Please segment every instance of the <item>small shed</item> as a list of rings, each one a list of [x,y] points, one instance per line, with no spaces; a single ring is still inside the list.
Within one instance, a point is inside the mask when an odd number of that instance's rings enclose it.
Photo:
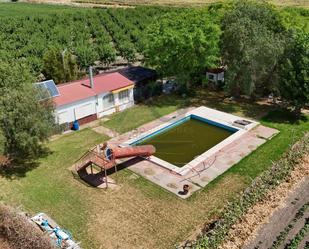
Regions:
[[[224,80],[224,75],[225,69],[222,67],[218,67],[220,68],[212,68],[208,69],[206,73],[206,77],[209,82],[214,84],[215,86],[219,86],[223,84]]]

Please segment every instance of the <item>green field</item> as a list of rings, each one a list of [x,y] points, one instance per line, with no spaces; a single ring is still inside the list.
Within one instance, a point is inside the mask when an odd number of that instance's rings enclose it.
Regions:
[[[166,13],[183,11],[183,8],[144,6],[124,9],[120,8],[79,8],[75,7],[39,4],[14,3],[0,3],[0,19],[1,23],[0,30],[0,59],[6,61],[20,61],[27,65],[31,71],[36,77],[44,72],[44,55],[56,47],[59,51],[68,51],[76,56],[76,62],[82,75],[87,67],[99,61],[103,65],[110,65],[117,62],[117,58],[129,62],[139,60],[145,51],[145,36],[147,28],[156,20],[160,20]],[[309,10],[301,8],[285,8],[280,11],[288,27],[296,27],[309,30]],[[226,6],[224,5],[210,12],[216,20],[226,9]],[[206,7],[204,12],[209,12]]]
[[[244,159],[201,191],[196,193],[186,201],[180,199],[150,182],[126,169],[111,176],[116,180],[118,187],[114,189],[103,190],[90,187],[83,183],[71,173],[70,168],[75,161],[91,146],[109,139],[88,129],[66,135],[48,144],[49,152],[35,163],[27,165],[27,171],[1,172],[0,182],[1,190],[0,196],[1,200],[15,206],[19,206],[30,213],[45,212],[55,219],[59,224],[72,232],[76,239],[82,241],[83,248],[96,249],[101,245],[105,248],[136,248],[137,243],[143,248],[172,248],[175,243],[185,239],[199,226],[208,221],[217,213],[227,200],[234,197],[242,190],[258,175],[276,160],[309,129],[309,119],[303,116],[303,120],[293,122],[286,112],[275,111],[261,119],[261,116],[269,111],[272,107],[256,104],[250,104],[246,102],[230,103],[225,102],[221,96],[204,93],[190,100],[189,104],[215,106],[219,109],[253,118],[258,118],[263,124],[280,130],[280,134]],[[127,119],[127,113],[123,112],[111,117],[110,123],[116,118],[127,127],[136,127],[135,119]],[[175,109],[175,104],[167,102],[164,106],[157,106],[155,118]],[[132,109],[141,116],[151,114],[154,107],[147,105],[141,105]],[[180,97],[176,103],[184,101]]]

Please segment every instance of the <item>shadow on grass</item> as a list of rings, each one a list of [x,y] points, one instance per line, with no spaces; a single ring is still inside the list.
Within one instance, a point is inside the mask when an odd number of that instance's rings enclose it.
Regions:
[[[279,109],[272,111],[270,111],[266,116],[262,118],[262,121],[269,122],[277,123],[292,124],[299,124],[301,120],[302,121],[304,122],[308,121],[308,117],[302,114],[298,116],[294,113],[288,110],[289,109],[285,109],[281,108],[283,109]]]
[[[72,171],[72,174],[73,178],[85,186],[93,188],[96,188],[97,186],[102,184],[103,182],[104,181],[98,179],[106,176],[103,170],[101,171],[100,167],[94,165],[94,167],[99,171],[93,174],[89,174],[86,178],[83,176],[82,172],[78,172]],[[135,157],[131,159],[129,159],[129,160],[119,164],[115,167],[111,168],[106,171],[107,175],[108,176],[112,176],[118,172],[127,168],[135,164],[144,160],[146,160],[140,157]],[[83,169],[79,171],[82,171],[86,169]]]
[[[213,108],[224,112],[237,114],[241,113],[246,117],[256,119],[260,119],[264,116],[270,111],[276,108],[275,106],[265,103],[254,102],[249,99],[245,99],[229,100],[224,92],[219,92],[209,91],[206,89],[200,89],[195,97],[191,101],[191,105],[195,106],[199,106],[203,105],[207,107]]]
[[[18,178],[25,177],[27,173],[28,172],[33,170],[37,168],[40,164],[38,160],[37,159],[39,158],[27,157],[29,158],[16,159],[12,160],[9,164],[0,166],[0,176],[4,177],[11,180]],[[46,148],[42,148],[40,151],[40,158],[44,158],[48,156],[51,152]]]
[[[277,108],[277,106],[266,103],[258,102],[254,102],[249,99],[245,99],[229,100],[223,91],[211,91],[207,89],[203,88],[194,89],[195,93],[190,96],[180,96],[175,94],[156,97],[145,102],[144,104],[149,107],[161,108],[168,107],[173,105],[179,108],[184,108],[192,106],[198,107],[200,106],[204,106],[216,109],[224,112],[237,114],[242,113],[246,117],[256,119],[260,119],[265,116],[268,112]],[[156,113],[156,109],[152,108],[152,111]]]

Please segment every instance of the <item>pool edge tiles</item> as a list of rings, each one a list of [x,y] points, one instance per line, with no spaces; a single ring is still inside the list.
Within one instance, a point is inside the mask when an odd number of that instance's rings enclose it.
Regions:
[[[119,146],[124,147],[138,144],[148,139],[185,122],[193,118],[212,125],[234,132],[234,133],[227,137],[217,144],[196,157],[185,165],[181,167],[176,166],[166,161],[155,156],[152,156],[148,159],[152,162],[158,165],[168,169],[180,175],[185,175],[196,167],[201,163],[205,161],[212,156],[218,152],[224,147],[230,144],[235,141],[241,136],[259,124],[260,123],[250,120],[248,120],[252,123],[244,128],[240,128],[233,125],[234,121],[242,119],[241,117],[226,113],[202,106],[201,106],[185,114],[185,116],[181,115],[170,120],[148,131],[143,133],[136,137],[127,141]]]

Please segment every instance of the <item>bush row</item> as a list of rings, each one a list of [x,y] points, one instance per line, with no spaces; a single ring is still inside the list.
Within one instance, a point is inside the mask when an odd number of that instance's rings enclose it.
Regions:
[[[306,218],[305,223],[302,229],[298,232],[294,238],[290,240],[290,241],[285,247],[285,249],[298,249],[300,244],[307,234],[308,234],[309,230],[309,218]]]
[[[275,249],[279,248],[286,239],[286,238],[289,233],[294,227],[297,222],[303,217],[305,212],[309,206],[309,202],[305,204],[299,209],[294,218],[288,226],[278,235],[276,239],[273,243],[272,247],[269,249]]]

